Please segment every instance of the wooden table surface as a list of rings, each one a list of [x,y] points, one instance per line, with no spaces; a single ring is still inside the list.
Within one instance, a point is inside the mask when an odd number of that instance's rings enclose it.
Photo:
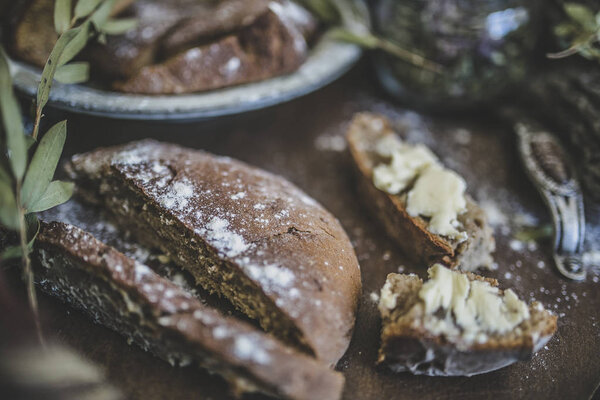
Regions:
[[[525,226],[548,224],[550,220],[541,200],[520,167],[512,133],[490,117],[430,118],[405,110],[383,95],[373,80],[368,66],[363,62],[339,81],[316,93],[269,109],[217,120],[191,123],[168,123],[121,121],[68,114],[69,123],[66,156],[102,145],[121,143],[146,137],[173,142],[237,158],[288,178],[337,216],[353,241],[361,265],[364,290],[352,344],[337,367],[346,377],[344,399],[467,399],[476,398],[511,399],[586,399],[592,396],[600,381],[600,297],[598,269],[591,272],[585,284],[563,280],[552,266],[550,242],[525,243],[515,240],[513,236]],[[495,227],[498,269],[487,274],[499,279],[503,286],[513,287],[525,300],[538,299],[560,316],[557,335],[530,362],[522,362],[492,373],[468,378],[417,377],[407,373],[394,374],[374,366],[379,342],[380,323],[374,297],[384,283],[387,273],[403,270],[424,276],[425,270],[409,264],[359,200],[349,157],[341,136],[353,113],[362,110],[382,112],[406,129],[410,140],[422,141],[431,146],[449,166],[463,175],[468,183],[468,190],[487,210]],[[105,368],[110,381],[130,399],[230,399],[227,388],[221,379],[195,367],[175,368],[134,346],[129,346],[123,338],[109,330],[94,324],[84,316],[51,298],[39,295],[45,334],[68,344]],[[600,250],[600,206],[587,205],[588,228],[588,249]],[[57,112],[50,119],[63,116]]]

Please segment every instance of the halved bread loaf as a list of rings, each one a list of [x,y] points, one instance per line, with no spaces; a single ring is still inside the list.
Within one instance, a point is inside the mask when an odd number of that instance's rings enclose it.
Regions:
[[[259,321],[262,326],[283,340],[333,366],[343,354],[350,341],[361,287],[360,270],[353,248],[338,221],[316,202],[284,179],[231,159],[153,141],[141,141],[122,146],[98,150],[74,157],[68,168],[80,194],[91,203],[99,204],[111,214],[115,223],[131,232],[139,242],[167,254],[178,265],[192,274],[198,284],[207,290],[225,297],[246,315]]]
[[[99,241],[90,234],[76,227],[58,222],[42,223],[32,256],[36,281],[44,291],[87,313],[98,322],[122,334],[143,348],[176,365],[197,364],[221,375],[240,393],[258,391],[289,399],[340,399],[344,378],[318,361],[283,344],[271,336],[252,326],[235,318],[225,316],[202,303],[180,287],[156,274],[149,268]]]
[[[549,341],[556,330],[557,317],[547,311],[537,301],[527,306],[516,298],[513,292],[496,289],[497,281],[466,272],[452,271],[438,264],[429,269],[430,279],[436,273],[444,273],[450,278],[443,282],[431,292],[424,291],[424,282],[416,275],[389,274],[381,294],[379,306],[382,319],[381,345],[378,362],[397,372],[408,371],[416,375],[469,376],[487,372],[501,368],[520,360],[528,359]],[[477,288],[472,287],[473,282],[481,282]],[[464,287],[465,282],[470,282],[471,287]],[[482,292],[486,299],[476,296]],[[438,302],[449,305],[437,307]]]
[[[353,119],[347,131],[347,138],[351,154],[359,173],[359,192],[365,197],[365,203],[377,216],[390,236],[394,238],[404,253],[415,261],[428,266],[438,261],[452,267],[459,267],[465,270],[474,270],[480,267],[491,267],[493,263],[491,255],[495,248],[495,242],[483,211],[469,196],[465,195],[466,206],[465,211],[456,217],[461,228],[466,234],[466,240],[458,240],[430,232],[428,219],[419,215],[411,216],[407,211],[407,194],[414,185],[414,180],[409,183],[408,187],[396,194],[391,194],[376,187],[374,183],[374,169],[380,165],[386,163],[390,160],[380,155],[377,150],[380,141],[396,135],[388,119],[380,115],[369,113],[359,113]],[[447,194],[440,192],[438,197],[442,198]]]

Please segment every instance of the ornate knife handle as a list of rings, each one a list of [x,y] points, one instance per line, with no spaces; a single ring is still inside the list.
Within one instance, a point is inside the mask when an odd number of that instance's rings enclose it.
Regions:
[[[581,254],[583,247],[585,232],[584,208],[582,194],[573,169],[562,147],[556,137],[547,132],[530,122],[519,121],[515,125],[515,129],[518,136],[519,151],[524,165],[529,176],[543,197],[551,212],[554,224],[554,258],[557,268],[562,275],[573,280],[584,280],[586,276],[586,271],[583,264]]]

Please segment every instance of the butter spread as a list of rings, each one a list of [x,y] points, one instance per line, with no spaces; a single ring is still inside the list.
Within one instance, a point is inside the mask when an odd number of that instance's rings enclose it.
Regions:
[[[457,219],[458,215],[466,211],[466,201],[464,195],[466,184],[463,178],[454,172],[436,165],[432,165],[421,174],[407,197],[407,213],[413,217],[420,216],[432,217],[428,224],[428,230],[433,233],[443,235],[457,240],[461,242],[467,239],[467,232],[457,230],[460,225]]]
[[[382,156],[391,158],[390,164],[381,164],[375,167],[373,174],[374,183],[377,188],[385,191],[391,194],[398,194],[408,186],[415,178],[419,173],[429,166],[437,163],[437,158],[428,148],[422,145],[408,145],[402,142],[394,135],[388,135],[378,142],[376,149],[377,153]]]
[[[466,341],[485,340],[488,334],[502,334],[512,330],[530,317],[527,304],[519,299],[513,291],[508,289],[501,295],[499,289],[484,281],[470,281],[466,275],[449,269],[439,264],[435,264],[428,270],[429,280],[424,283],[419,293],[419,298],[424,302],[425,322],[425,327],[436,334],[444,334],[452,336],[460,334]]]
[[[393,289],[392,280],[388,278],[385,283],[380,293],[380,297],[378,307],[382,315],[386,315],[392,310],[396,307],[398,297],[399,293]]]
[[[460,224],[456,218],[467,210],[465,197],[466,183],[463,178],[454,172],[443,167],[435,155],[426,147],[419,144],[413,145],[402,142],[396,135],[386,135],[375,144],[375,152],[382,157],[389,158],[389,163],[382,163],[376,166],[373,171],[373,181],[377,188],[391,194],[399,194],[412,184],[412,188],[407,195],[407,212],[414,217],[418,216],[429,217],[428,230],[433,233],[445,236],[462,242],[468,238],[466,232],[459,230]]]

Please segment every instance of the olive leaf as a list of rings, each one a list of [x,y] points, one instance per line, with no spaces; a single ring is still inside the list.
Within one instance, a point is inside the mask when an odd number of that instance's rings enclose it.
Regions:
[[[25,215],[25,222],[27,234],[28,243],[27,244],[29,249],[31,249],[36,238],[39,232],[41,226],[38,218],[35,213],[30,213]]]
[[[33,136],[27,135],[25,136],[26,146],[28,150],[33,146],[33,145],[37,143],[37,140],[32,137]]]
[[[10,185],[12,181],[12,180],[8,172],[1,164],[0,166],[0,182],[4,182]]]
[[[89,76],[89,63],[85,62],[74,62],[72,63],[66,64],[59,67],[56,71],[54,78],[59,82],[65,84],[71,84],[84,82],[88,80]]]
[[[565,3],[564,8],[565,12],[572,20],[576,22],[583,27],[591,30],[595,29],[596,25],[596,20],[594,12],[589,8],[583,4],[575,3]]]
[[[302,4],[315,14],[321,21],[333,26],[328,33],[331,38],[337,40],[355,44],[366,49],[383,51],[397,58],[421,68],[437,73],[442,72],[442,66],[429,60],[409,49],[404,49],[397,44],[376,35],[371,31],[368,9],[363,1],[355,0],[299,0]]]
[[[74,10],[75,18],[78,19],[86,17],[94,11],[98,6],[102,0],[78,0]]]
[[[35,214],[27,214],[26,217],[26,221],[28,233],[29,240],[27,244],[27,251],[29,252],[32,250],[34,242],[39,232],[40,227],[40,223]],[[0,254],[0,260],[5,260],[17,258],[21,258],[23,255],[23,249],[18,245],[6,247]]]
[[[48,186],[43,195],[33,204],[28,208],[28,212],[34,213],[44,211],[64,203],[69,200],[73,193],[74,185],[72,182],[52,181]]]
[[[0,183],[0,223],[7,228],[13,230],[17,230],[19,226],[18,213],[18,209],[16,205],[14,193],[12,188],[10,184],[2,180]]]
[[[71,0],[56,0],[54,10],[54,24],[56,32],[60,34],[69,29],[71,22]]]
[[[58,66],[62,66],[70,61],[85,47],[91,34],[90,29],[91,22],[87,21],[77,27],[71,29],[76,32],[75,36],[68,42],[63,50],[60,55],[58,61]]]
[[[8,60],[3,48],[0,45],[0,112],[6,137],[6,146],[8,153],[9,162],[14,176],[18,179],[22,178],[26,168],[27,158],[27,152],[20,110],[12,88],[12,81],[8,64]]]
[[[388,53],[422,68],[433,72],[440,73],[443,69],[439,64],[435,63],[416,53],[408,51],[398,46],[394,43],[376,36],[369,33],[356,33],[344,28],[332,28],[328,34],[335,39],[352,43],[357,44],[366,49],[383,50]]]
[[[300,3],[314,14],[322,21],[328,23],[337,23],[340,17],[338,11],[334,5],[330,1],[316,0],[300,0]]]
[[[42,72],[40,83],[38,87],[36,103],[37,111],[36,120],[41,116],[41,111],[48,101],[49,95],[52,85],[54,75],[56,70],[59,65],[59,60],[65,49],[71,40],[76,37],[80,30],[80,28],[73,28],[68,30],[60,36],[51,52]],[[34,131],[34,138],[38,132]]]
[[[568,47],[563,51],[547,54],[548,57],[553,59],[562,58],[577,54],[589,59],[595,59],[600,60],[600,50],[597,45],[600,41],[600,12],[595,14],[593,10],[583,4],[575,3],[567,3],[563,6],[567,19],[554,27],[554,34],[564,42]]]
[[[523,242],[536,241],[552,237],[553,233],[553,226],[550,224],[545,224],[545,225],[529,227],[525,227],[514,235],[515,239]]]
[[[46,191],[52,179],[62,151],[66,137],[66,121],[61,121],[50,128],[46,134],[42,137],[28,168],[21,191],[22,204],[28,211],[34,206]]]
[[[102,28],[108,20],[110,16],[112,10],[116,0],[106,0],[101,4],[95,12],[91,15],[90,20],[93,23],[97,30],[102,31]]]
[[[136,27],[137,25],[137,19],[133,18],[123,18],[121,19],[111,19],[107,20],[105,24],[100,28],[101,32],[111,35],[115,35],[122,34]]]
[[[20,246],[9,246],[4,249],[0,255],[0,260],[8,260],[17,258],[21,258],[22,254],[22,251]]]

